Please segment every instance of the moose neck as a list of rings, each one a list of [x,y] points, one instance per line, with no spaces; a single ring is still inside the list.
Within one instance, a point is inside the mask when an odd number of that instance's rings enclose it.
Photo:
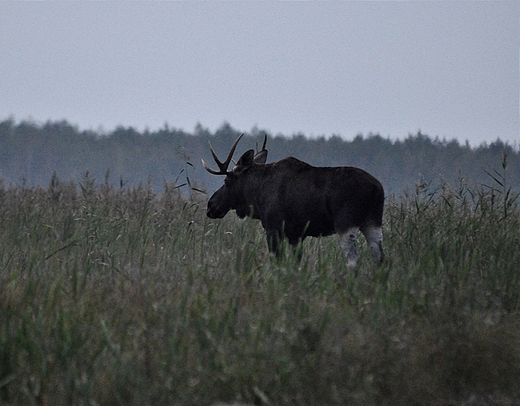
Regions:
[[[241,184],[241,202],[235,210],[237,215],[241,218],[248,216],[256,219],[260,219],[261,207],[262,203],[259,198],[262,194],[261,193],[264,184],[268,178],[267,171],[269,165],[253,165],[242,175]]]

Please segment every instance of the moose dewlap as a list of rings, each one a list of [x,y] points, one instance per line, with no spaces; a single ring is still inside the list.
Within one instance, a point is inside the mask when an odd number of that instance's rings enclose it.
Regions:
[[[356,236],[360,230],[367,240],[373,260],[382,262],[384,258],[382,228],[382,222],[384,202],[384,191],[380,182],[366,171],[353,167],[314,167],[293,157],[289,157],[266,165],[267,153],[265,137],[261,151],[251,149],[242,155],[234,168],[229,171],[228,167],[242,134],[235,141],[225,161],[221,163],[210,144],[210,151],[220,170],[213,170],[202,161],[204,168],[212,174],[226,176],[223,186],[213,194],[208,202],[207,216],[211,218],[222,218],[231,210],[235,210],[239,217],[251,216],[260,220],[266,232],[269,250],[280,256],[279,244],[285,237],[294,248],[307,236],[325,236],[338,233],[340,246],[346,258],[348,266],[355,266],[359,256]]]

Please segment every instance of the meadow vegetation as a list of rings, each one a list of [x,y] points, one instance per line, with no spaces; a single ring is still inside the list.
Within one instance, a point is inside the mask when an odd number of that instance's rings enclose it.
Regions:
[[[420,183],[407,192],[387,199],[384,228],[387,262],[380,266],[373,264],[364,244],[356,274],[347,268],[335,237],[305,240],[301,263],[288,253],[279,262],[269,255],[263,230],[257,220],[239,220],[233,213],[218,221],[205,217],[205,195],[182,196],[174,184],[166,184],[159,194],[146,185],[124,188],[96,182],[86,174],[80,182],[62,182],[54,176],[47,188],[0,185],[0,405],[209,405],[219,402],[267,405],[511,405],[520,403],[520,210],[517,197],[506,182],[505,171],[490,172],[490,184],[477,186]]]

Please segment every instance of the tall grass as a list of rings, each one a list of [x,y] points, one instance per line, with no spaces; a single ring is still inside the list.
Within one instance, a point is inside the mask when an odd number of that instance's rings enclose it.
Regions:
[[[129,189],[96,183],[87,175],[78,184],[52,179],[48,188],[0,187],[0,405],[209,405],[218,401],[254,404],[329,405],[420,405],[520,404],[520,211],[516,197],[496,173],[489,187],[419,185],[405,195],[388,198],[385,215],[385,245],[389,260],[380,267],[373,264],[364,245],[357,278],[346,266],[335,237],[305,240],[301,263],[289,255],[279,263],[268,254],[263,230],[258,222],[229,215],[218,221],[206,219],[204,199],[182,197],[174,185],[166,184],[158,195],[147,185]]]

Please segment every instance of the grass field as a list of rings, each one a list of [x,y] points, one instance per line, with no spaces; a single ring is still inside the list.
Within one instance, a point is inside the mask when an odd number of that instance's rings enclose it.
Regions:
[[[85,178],[77,183],[63,183],[54,178],[48,188],[0,187],[0,405],[210,405],[216,402],[285,405],[520,405],[520,211],[517,200],[502,178],[491,179],[492,187],[478,187],[419,184],[404,195],[387,198],[384,229],[388,261],[378,267],[371,262],[363,242],[357,277],[347,268],[335,237],[306,240],[301,263],[288,255],[279,263],[268,254],[263,230],[257,220],[239,220],[232,212],[222,220],[208,220],[205,215],[205,198],[183,198],[171,184],[155,195],[148,187],[120,189]]]

